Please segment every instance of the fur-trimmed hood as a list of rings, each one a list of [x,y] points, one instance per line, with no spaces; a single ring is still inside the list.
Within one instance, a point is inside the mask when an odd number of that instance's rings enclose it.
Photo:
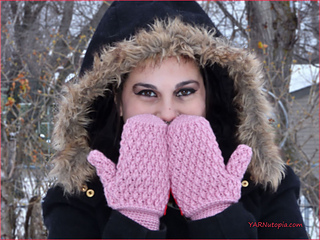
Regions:
[[[53,159],[54,166],[51,172],[52,176],[56,177],[57,183],[63,186],[66,192],[72,192],[80,190],[83,183],[96,175],[94,168],[87,162],[86,158],[90,150],[88,142],[89,136],[86,128],[90,123],[89,113],[93,102],[99,97],[103,97],[108,90],[112,91],[112,86],[119,86],[123,75],[128,73],[141,62],[152,59],[158,62],[167,57],[178,56],[186,56],[197,61],[201,67],[211,66],[215,64],[228,69],[229,77],[233,80],[236,93],[234,104],[241,107],[236,109],[239,120],[237,136],[238,142],[250,146],[253,150],[253,156],[248,171],[255,182],[276,189],[282,179],[284,171],[284,163],[280,156],[279,150],[275,142],[275,136],[273,129],[268,120],[272,110],[262,89],[263,85],[263,77],[262,67],[255,55],[245,50],[233,47],[223,37],[216,37],[216,30],[197,25],[187,23],[178,17],[155,21],[146,28],[141,29],[127,39],[104,46],[99,55],[95,55],[92,67],[84,72],[80,79],[76,82],[66,84],[62,90],[62,94],[59,104],[59,111],[56,117],[53,135],[53,145],[56,153]]]

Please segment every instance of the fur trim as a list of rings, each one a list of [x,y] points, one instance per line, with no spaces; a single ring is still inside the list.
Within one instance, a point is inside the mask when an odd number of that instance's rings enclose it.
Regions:
[[[244,50],[233,47],[223,38],[214,38],[214,32],[201,27],[192,26],[184,23],[178,19],[163,21],[158,20],[147,30],[141,30],[128,40],[116,43],[113,47],[106,46],[100,55],[94,58],[93,70],[86,72],[79,82],[64,86],[60,104],[60,109],[57,115],[53,136],[54,148],[57,152],[53,159],[54,167],[51,174],[57,178],[57,183],[63,185],[66,192],[75,192],[79,191],[83,183],[95,175],[95,169],[87,162],[86,157],[90,150],[88,144],[88,134],[84,127],[90,122],[87,116],[90,104],[98,97],[103,95],[105,91],[113,84],[121,85],[121,75],[128,73],[142,62],[150,59],[155,62],[160,62],[165,58],[175,56],[186,56],[194,59],[198,58],[200,66],[211,65],[217,63],[223,67],[228,67],[230,77],[234,80],[234,84],[237,94],[234,101],[237,106],[241,106],[238,111],[240,122],[239,131],[237,135],[240,143],[246,144],[253,149],[253,157],[248,169],[255,182],[261,184],[265,187],[270,186],[273,190],[277,188],[284,174],[285,165],[280,156],[279,150],[274,141],[275,137],[272,126],[268,123],[267,115],[270,114],[271,108],[262,90],[263,76],[261,65],[254,55]]]

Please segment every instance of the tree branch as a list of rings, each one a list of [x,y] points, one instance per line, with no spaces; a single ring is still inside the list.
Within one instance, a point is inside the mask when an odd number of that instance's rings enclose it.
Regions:
[[[242,26],[228,11],[225,7],[223,3],[219,1],[214,2],[218,5],[221,10],[230,21],[236,26],[237,26],[244,38],[248,39],[248,36],[246,31]]]

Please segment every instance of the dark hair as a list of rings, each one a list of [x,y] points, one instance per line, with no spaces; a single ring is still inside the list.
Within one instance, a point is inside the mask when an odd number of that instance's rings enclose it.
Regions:
[[[217,64],[200,69],[203,77],[206,90],[206,117],[210,124],[215,134],[226,163],[238,144],[237,145],[235,134],[238,123],[237,116],[233,102],[235,94],[232,79],[228,76],[228,72],[226,68],[222,68]],[[102,152],[110,159],[114,162],[117,163],[119,155],[120,141],[123,124],[123,120],[119,115],[119,106],[116,105],[115,98],[119,102],[119,96],[121,95],[122,83],[119,88],[112,87],[113,91],[106,91],[105,97],[100,97],[94,101],[91,108],[92,110],[89,115],[92,122],[87,128],[89,135],[89,145],[91,149],[96,149]],[[123,80],[127,77],[123,76]]]
[[[235,96],[234,83],[232,79],[229,76],[227,68],[222,68],[219,64],[215,64],[212,66],[207,66],[201,71],[202,73],[206,89],[206,119],[209,121],[215,135],[223,156],[226,164],[238,144],[236,137],[237,127],[239,123],[237,115],[236,109],[233,103],[233,100]]]
[[[115,101],[115,93],[111,91],[105,91],[105,97],[100,97],[95,100],[91,106],[91,110],[88,117],[92,120],[87,129],[89,137],[89,145],[91,149],[97,149],[114,162],[117,163],[119,155],[120,141],[120,135],[122,131],[123,121],[119,114],[119,108]]]

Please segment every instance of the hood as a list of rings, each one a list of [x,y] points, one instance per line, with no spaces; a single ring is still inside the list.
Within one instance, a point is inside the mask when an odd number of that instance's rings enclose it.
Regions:
[[[108,43],[98,50],[99,54],[95,54],[92,61],[84,61],[81,77],[78,81],[66,84],[63,88],[53,134],[53,145],[56,153],[53,159],[54,166],[51,172],[52,176],[56,177],[57,183],[63,186],[66,192],[78,192],[81,188],[82,184],[96,176],[95,169],[87,162],[86,158],[90,150],[88,142],[89,136],[87,129],[91,121],[89,115],[92,104],[97,98],[105,97],[106,92],[111,91],[113,86],[119,86],[123,75],[128,73],[141,62],[151,59],[160,63],[165,57],[180,56],[186,56],[197,61],[202,68],[210,67],[216,64],[228,70],[228,74],[233,83],[236,94],[233,101],[237,108],[238,124],[236,137],[238,143],[245,144],[251,147],[253,151],[253,156],[248,168],[254,182],[262,185],[266,188],[271,187],[274,191],[278,186],[284,174],[284,163],[280,156],[279,149],[275,143],[275,134],[273,128],[269,123],[268,116],[271,116],[271,108],[262,89],[263,85],[263,76],[262,67],[255,55],[245,50],[233,47],[224,37],[217,37],[217,31],[212,23],[206,24],[195,24],[186,22],[179,14],[173,14],[167,17],[167,12],[162,20],[158,17],[144,28],[140,28],[128,37],[116,42]]]
[[[203,10],[200,5],[193,1],[114,1],[111,5],[101,20],[93,36],[87,49],[85,57],[80,70],[80,76],[82,76],[85,71],[92,69],[94,54],[100,52],[105,45],[113,45],[118,42],[129,38],[136,33],[137,30],[141,29],[145,29],[157,19],[164,19],[169,17],[173,18],[178,16],[184,22],[189,23],[192,25],[199,25],[206,26],[212,29],[215,27],[211,20]],[[215,36],[217,37],[222,34],[218,31],[217,31]]]

